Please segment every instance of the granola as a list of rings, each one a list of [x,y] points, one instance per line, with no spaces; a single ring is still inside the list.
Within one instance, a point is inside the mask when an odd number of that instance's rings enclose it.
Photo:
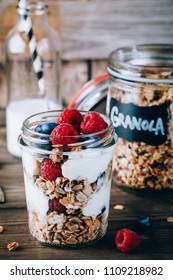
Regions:
[[[110,189],[112,166],[112,161],[110,161],[106,170],[100,174],[95,182],[89,183],[87,179],[75,180],[70,180],[64,176],[58,177],[54,181],[46,180],[42,177],[40,171],[35,167],[35,173],[30,180],[33,184],[35,190],[39,191],[39,198],[44,197],[47,205],[45,215],[42,214],[43,210],[37,211],[30,202],[28,203],[29,221],[29,226],[31,234],[41,242],[52,245],[61,246],[77,245],[82,246],[100,238],[105,234],[108,222],[108,205],[106,205],[106,200],[103,193],[110,193]],[[87,216],[85,212],[89,204],[96,195],[98,195],[98,199],[103,196],[104,201],[102,206],[96,212],[96,216]],[[52,210],[49,203],[55,199],[59,199],[58,200],[65,211],[61,213]],[[43,160],[43,158],[35,158],[35,166],[39,166]],[[59,156],[51,157],[56,163]],[[61,157],[62,166],[67,159],[63,160]],[[27,172],[25,176],[28,176]]]
[[[4,227],[2,226],[0,226],[0,232],[1,234],[4,230]]]
[[[12,242],[13,243],[9,243],[7,246],[7,249],[10,251],[17,249],[19,247],[19,243],[17,242]]]

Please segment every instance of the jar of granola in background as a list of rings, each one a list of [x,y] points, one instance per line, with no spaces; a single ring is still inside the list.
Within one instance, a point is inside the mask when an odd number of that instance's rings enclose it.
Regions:
[[[29,220],[29,228],[32,235],[42,243],[49,245],[61,247],[76,247],[89,245],[103,237],[106,233],[108,224],[109,205],[110,195],[112,167],[112,160],[115,146],[117,139],[111,120],[103,114],[100,115],[107,124],[107,128],[99,132],[89,134],[85,134],[63,136],[52,136],[49,134],[40,133],[40,125],[49,128],[56,127],[58,117],[62,111],[50,111],[31,116],[24,121],[22,129],[23,131],[19,138],[19,142],[22,149],[22,155],[26,197]],[[54,145],[56,137],[64,144]],[[83,112],[82,115],[87,114]]]
[[[151,190],[169,190],[173,188],[173,105],[173,45],[154,45],[137,45],[121,48],[114,51],[110,54],[108,62],[108,73],[111,75],[107,101],[107,112],[112,120],[116,132],[119,137],[118,146],[114,152],[113,169],[113,177],[116,185],[126,189]]]

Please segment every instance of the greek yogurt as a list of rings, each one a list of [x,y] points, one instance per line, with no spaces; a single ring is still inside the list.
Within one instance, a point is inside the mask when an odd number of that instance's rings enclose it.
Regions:
[[[109,164],[112,159],[112,148],[108,150],[110,151],[103,152],[102,148],[97,150],[99,151],[95,152],[92,149],[88,150],[84,150],[80,152],[73,152],[73,154],[69,156],[68,160],[62,165],[62,175],[72,181],[73,180],[82,180],[80,179],[88,180],[89,183],[92,183],[96,181],[100,174],[104,172],[107,168]]]

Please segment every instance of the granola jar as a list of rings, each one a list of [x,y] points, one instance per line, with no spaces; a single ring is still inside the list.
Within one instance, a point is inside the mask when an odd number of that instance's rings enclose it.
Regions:
[[[173,124],[172,120],[173,108],[173,45],[159,45],[137,45],[121,48],[114,51],[110,54],[107,68],[110,75],[110,81],[107,102],[107,113],[112,120],[116,132],[119,138],[118,145],[114,153],[113,168],[113,177],[116,185],[128,190],[140,190],[144,192],[152,190],[171,190],[173,187]]]
[[[73,136],[73,143],[62,145],[53,145],[51,142],[51,136],[47,134],[42,134],[35,131],[37,126],[46,122],[55,123],[61,111],[49,111],[30,116],[23,122],[22,133],[19,138],[19,142],[22,149],[22,156],[27,205],[29,220],[29,228],[32,235],[42,243],[49,245],[60,247],[72,247],[85,246],[93,243],[105,235],[107,229],[108,221],[109,206],[111,182],[112,162],[114,148],[117,140],[111,120],[103,114],[103,119],[107,122],[108,126],[105,130],[92,134]],[[61,170],[54,179],[44,179],[41,170],[41,164],[47,159]],[[81,112],[83,116],[86,112]]]

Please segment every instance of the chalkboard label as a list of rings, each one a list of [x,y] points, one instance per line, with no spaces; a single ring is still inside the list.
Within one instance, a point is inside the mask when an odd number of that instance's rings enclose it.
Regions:
[[[112,121],[116,132],[118,136],[130,142],[136,141],[138,142],[142,142],[146,143],[150,145],[161,145],[166,141],[167,137],[167,121],[168,117],[167,108],[168,105],[165,103],[161,105],[157,106],[151,106],[147,107],[139,106],[135,105],[132,103],[125,104],[120,102],[113,98],[111,98],[110,107],[110,117]]]

